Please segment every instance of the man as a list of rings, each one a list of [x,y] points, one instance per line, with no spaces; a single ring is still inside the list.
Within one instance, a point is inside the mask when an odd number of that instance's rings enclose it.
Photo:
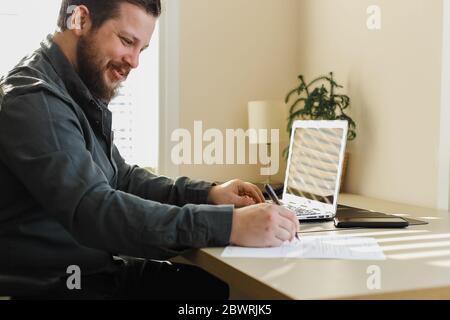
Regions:
[[[32,55],[24,59],[0,81],[0,274],[25,284],[9,293],[16,297],[105,299],[116,298],[227,298],[228,286],[196,267],[154,261],[176,256],[185,249],[233,244],[243,246],[276,246],[293,238],[299,226],[295,215],[284,208],[265,204],[262,193],[254,185],[237,180],[220,185],[215,185],[182,177],[175,180],[153,175],[142,169],[125,163],[114,144],[111,128],[111,114],[106,107],[131,70],[138,67],[140,53],[148,47],[157,19],[161,13],[160,0],[63,0],[58,23],[59,31],[48,37]],[[70,287],[68,270],[80,270],[82,283]]]

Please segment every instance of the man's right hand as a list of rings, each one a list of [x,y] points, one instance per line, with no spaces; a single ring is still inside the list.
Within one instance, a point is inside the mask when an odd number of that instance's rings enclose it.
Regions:
[[[298,219],[293,212],[281,206],[267,203],[263,203],[234,210],[230,241],[232,245],[247,247],[272,247],[279,246],[286,240],[293,240],[300,227]]]

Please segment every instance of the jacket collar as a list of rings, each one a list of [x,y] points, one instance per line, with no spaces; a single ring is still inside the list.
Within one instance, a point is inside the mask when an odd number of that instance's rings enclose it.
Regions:
[[[42,53],[48,58],[55,71],[64,84],[70,95],[79,105],[83,107],[95,100],[91,93],[79,76],[72,65],[58,45],[53,40],[53,35],[48,35],[45,40],[41,42]]]

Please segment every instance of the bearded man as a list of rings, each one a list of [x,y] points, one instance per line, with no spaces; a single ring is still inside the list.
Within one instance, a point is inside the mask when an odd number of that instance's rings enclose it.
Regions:
[[[14,298],[103,299],[227,299],[228,285],[197,267],[164,261],[188,249],[233,244],[243,246],[275,246],[293,238],[299,226],[295,214],[281,207],[265,204],[262,193],[255,185],[238,180],[219,185],[182,177],[172,180],[125,163],[114,143],[108,104],[131,71],[139,66],[139,54],[148,47],[161,10],[160,0],[63,0],[58,21],[59,30],[47,37],[36,51],[24,59],[0,81],[0,291],[0,295],[9,295]],[[78,270],[81,274],[79,286],[69,286],[67,270]]]

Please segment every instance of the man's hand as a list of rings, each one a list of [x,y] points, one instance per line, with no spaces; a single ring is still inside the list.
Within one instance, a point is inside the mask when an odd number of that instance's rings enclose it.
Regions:
[[[300,225],[295,213],[281,206],[265,203],[234,210],[233,216],[232,227],[230,240],[231,244],[246,247],[270,247],[279,246],[286,240],[290,241],[294,239],[296,234],[300,229]]]
[[[212,187],[208,196],[208,203],[217,205],[226,204],[230,204],[234,205],[238,208],[265,202],[264,196],[257,186],[251,183],[245,182],[238,180],[233,180],[223,184]]]

